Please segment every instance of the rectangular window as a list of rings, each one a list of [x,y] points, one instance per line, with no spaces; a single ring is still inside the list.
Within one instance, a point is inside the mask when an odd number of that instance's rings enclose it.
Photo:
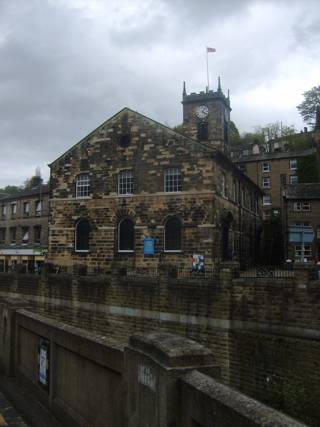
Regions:
[[[269,162],[263,162],[262,165],[262,172],[269,172],[271,171],[271,167]]]
[[[290,177],[290,184],[297,184],[298,182],[298,177],[297,175],[293,175],[291,176]]]
[[[24,243],[24,245],[29,243],[29,227],[22,227],[22,234],[21,241],[23,245]]]
[[[14,218],[16,217],[17,209],[17,205],[16,203],[12,203],[11,206],[11,217]]]
[[[165,178],[164,187],[165,192],[175,192],[182,191],[181,180],[181,174],[179,169],[177,168],[170,168],[165,171],[164,178]]]
[[[125,171],[120,171],[118,175],[118,194],[121,195],[128,195],[133,194],[133,189],[134,191],[133,184],[134,184],[133,177],[133,172],[130,170],[123,170]]]
[[[29,217],[29,202],[24,202],[23,205],[23,216],[27,217],[28,215]]]
[[[11,227],[10,230],[10,243],[12,244],[16,244],[16,229],[15,227]]]
[[[36,216],[41,216],[42,214],[42,201],[36,201],[35,204],[35,212]]]
[[[34,226],[34,243],[36,244],[40,244],[41,242],[41,227],[40,225],[38,226]]]
[[[262,182],[262,187],[265,188],[270,188],[270,177],[263,177]]]
[[[312,249],[311,245],[304,245],[298,244],[300,245],[295,245],[295,259],[297,260],[304,261],[304,259],[308,259],[312,257]]]
[[[271,205],[271,196],[267,195],[266,195],[264,196],[263,197],[263,204],[264,206]]]
[[[311,203],[309,202],[304,202],[298,201],[293,203],[293,211],[299,212],[304,211],[310,211],[311,209]]]
[[[293,171],[297,170],[297,159],[291,159],[293,160],[289,160],[289,169]]]
[[[88,197],[90,193],[90,182],[89,175],[87,174],[81,174],[83,175],[79,175],[76,179],[76,196],[77,198],[84,197]]]
[[[6,233],[6,229],[5,228],[1,228],[0,231],[0,244],[4,244],[5,242]]]
[[[6,216],[7,211],[7,207],[6,205],[2,205],[1,210],[1,215],[4,219]]]

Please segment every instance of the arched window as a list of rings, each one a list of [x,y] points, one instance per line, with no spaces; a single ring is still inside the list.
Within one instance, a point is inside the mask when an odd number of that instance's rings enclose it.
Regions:
[[[89,175],[87,174],[82,174],[76,177],[76,197],[85,197],[89,196],[90,192],[90,182]]]
[[[80,219],[77,223],[75,229],[75,251],[78,252],[88,252],[89,250],[89,243],[90,225],[89,221],[86,219]]]
[[[134,250],[134,224],[132,220],[128,219],[124,219],[119,223],[118,228],[118,251],[121,252],[133,252]]]
[[[176,251],[180,251],[181,249],[181,223],[180,219],[176,217],[172,217],[167,220],[165,224],[164,235],[164,250],[167,252]]]

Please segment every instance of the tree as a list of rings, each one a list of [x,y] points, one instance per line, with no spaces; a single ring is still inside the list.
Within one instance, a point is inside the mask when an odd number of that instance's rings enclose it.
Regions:
[[[231,144],[235,145],[240,143],[240,134],[238,129],[233,121],[230,121],[229,126],[229,134],[230,144]]]
[[[5,186],[7,187],[1,188],[0,189],[0,193],[9,195],[13,195],[19,193],[17,192],[21,191],[21,187],[9,185]]]
[[[298,105],[297,108],[300,114],[305,122],[311,125],[315,125],[316,114],[317,108],[320,108],[320,86],[316,86],[311,89],[310,90],[303,93],[304,98],[305,98],[303,102]]]
[[[35,171],[35,175],[30,178],[26,179],[26,180],[24,183],[25,190],[26,189],[32,189],[35,187],[37,187],[43,183],[43,180],[41,176],[41,172],[39,167],[37,167]]]

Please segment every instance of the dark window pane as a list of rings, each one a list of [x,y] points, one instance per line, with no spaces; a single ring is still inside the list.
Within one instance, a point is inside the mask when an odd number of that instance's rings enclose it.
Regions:
[[[90,226],[89,221],[84,219],[79,221],[76,226],[76,241],[75,250],[78,251],[88,251],[89,249],[89,240]]]
[[[120,221],[118,232],[119,246],[118,244],[119,251],[133,251],[134,249],[134,225],[132,221],[128,219],[127,219]]]
[[[165,225],[165,249],[166,251],[170,251],[181,250],[181,223],[179,219],[177,218],[172,218],[168,220],[167,221]]]

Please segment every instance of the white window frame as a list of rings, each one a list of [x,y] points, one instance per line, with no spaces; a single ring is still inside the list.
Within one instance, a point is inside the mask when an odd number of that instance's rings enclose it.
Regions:
[[[85,198],[90,196],[90,179],[89,174],[87,174],[83,173],[83,174],[78,175],[76,179],[76,198]]]
[[[125,169],[127,170],[123,170],[119,171],[118,176],[118,195],[123,196],[132,195],[134,191],[134,182],[133,171],[129,169]]]
[[[296,171],[297,169],[297,159],[290,159],[289,162],[289,169],[292,171]]]
[[[293,211],[298,212],[307,212],[311,211],[311,204],[310,202],[306,202],[298,201],[293,203]]]
[[[169,168],[164,171],[164,192],[169,193],[181,192],[182,190],[182,184],[181,173],[180,168],[173,167],[175,168]]]
[[[271,188],[271,181],[270,177],[262,177],[262,188],[267,189]]]
[[[263,198],[262,202],[263,206],[270,206],[272,204],[271,197],[270,195],[264,195]],[[267,199],[270,201],[266,202],[266,200]]]
[[[262,162],[261,169],[262,167],[262,171],[263,173],[265,172],[269,172],[271,171],[271,167],[270,162]]]
[[[29,244],[29,227],[25,227],[25,231],[23,235],[22,233],[21,240],[22,245],[26,245]],[[25,238],[26,236],[26,240]],[[23,229],[22,230],[23,232]]]
[[[30,203],[28,202],[23,202],[23,215],[27,216],[29,215],[30,207]]]
[[[38,200],[37,202],[36,200],[35,207],[35,215],[37,216],[41,216],[42,214],[42,200]]]
[[[298,176],[296,175],[291,175],[290,178],[290,184],[294,184],[292,185],[298,184]],[[293,182],[294,181],[296,182]]]

